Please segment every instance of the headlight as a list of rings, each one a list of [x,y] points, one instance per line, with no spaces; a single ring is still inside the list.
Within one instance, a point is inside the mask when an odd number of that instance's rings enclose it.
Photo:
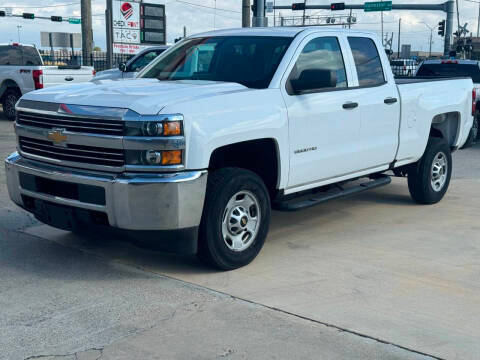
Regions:
[[[170,117],[160,121],[155,120],[149,121],[125,121],[125,136],[142,136],[146,137],[167,136],[179,136],[183,135],[183,120],[177,120],[178,116],[174,117]]]

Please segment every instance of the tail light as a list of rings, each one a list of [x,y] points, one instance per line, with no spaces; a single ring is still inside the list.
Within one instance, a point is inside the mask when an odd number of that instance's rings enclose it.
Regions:
[[[472,116],[475,116],[476,108],[476,91],[475,87],[472,91]]]
[[[96,75],[96,71],[94,70],[92,70],[92,75],[95,76]]]
[[[43,70],[33,70],[32,72],[35,89],[42,89],[43,87]]]

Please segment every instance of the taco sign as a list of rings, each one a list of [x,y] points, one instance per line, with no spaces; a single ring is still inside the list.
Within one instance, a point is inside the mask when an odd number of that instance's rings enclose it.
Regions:
[[[112,25],[113,44],[140,44],[140,3],[137,2],[121,1],[114,0],[112,6]],[[114,46],[114,51],[120,47]]]

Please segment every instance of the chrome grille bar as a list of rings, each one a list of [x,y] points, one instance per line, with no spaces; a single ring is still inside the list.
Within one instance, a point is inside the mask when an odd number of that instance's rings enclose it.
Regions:
[[[48,129],[59,128],[63,128],[68,131],[75,132],[122,136],[124,132],[123,126],[123,122],[118,120],[111,120],[92,118],[75,117],[75,118],[64,116],[50,115],[27,113],[19,111],[17,121],[18,124],[43,128]]]
[[[32,138],[20,137],[19,138],[20,150],[25,153],[49,158],[57,160],[63,160],[98,165],[119,167],[125,165],[124,155],[124,151],[108,148],[101,148],[69,144],[65,147],[54,146],[52,142],[40,140]]]

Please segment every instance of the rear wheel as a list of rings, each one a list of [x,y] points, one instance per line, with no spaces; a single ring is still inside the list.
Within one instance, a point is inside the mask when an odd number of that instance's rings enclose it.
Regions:
[[[199,258],[222,270],[231,270],[248,264],[257,256],[264,244],[268,231],[270,219],[270,202],[268,191],[260,177],[248,170],[236,168],[224,168],[213,172],[209,177],[207,188],[206,200],[199,232]]]
[[[3,101],[2,103],[4,115],[8,120],[15,120],[16,113],[15,108],[15,106],[18,100],[21,96],[20,91],[17,89],[11,88],[7,90],[6,90],[3,96]]]
[[[448,188],[452,171],[452,160],[450,148],[446,141],[440,138],[430,138],[424,154],[420,160],[409,169],[408,174],[408,185],[411,196],[416,202],[423,204],[433,204],[439,202],[445,194]]]

